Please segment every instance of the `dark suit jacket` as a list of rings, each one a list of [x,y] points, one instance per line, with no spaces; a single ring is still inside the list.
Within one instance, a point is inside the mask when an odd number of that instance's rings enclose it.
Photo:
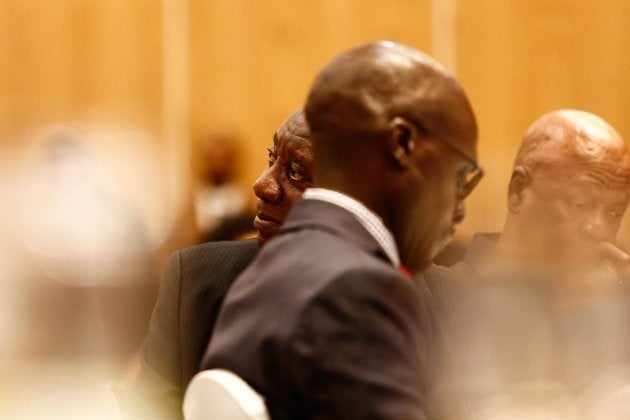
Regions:
[[[348,211],[329,203],[304,199],[295,204],[278,236],[265,245],[255,260],[236,281],[228,294],[203,363],[202,368],[225,368],[236,372],[264,396],[273,419],[321,419],[425,419],[433,329],[432,308],[420,289],[394,269],[377,242]]]
[[[171,256],[164,280],[161,285],[157,304],[152,315],[149,334],[142,346],[142,368],[138,382],[132,396],[130,413],[136,413],[140,410],[153,418],[180,418],[183,393],[189,381],[199,370],[199,365],[211,333],[222,301],[232,283],[250,262],[258,251],[257,240],[205,243],[176,252]]]

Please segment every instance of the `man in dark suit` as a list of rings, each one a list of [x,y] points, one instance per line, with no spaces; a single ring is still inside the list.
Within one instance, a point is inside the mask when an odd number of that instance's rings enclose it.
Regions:
[[[264,247],[249,267],[239,276],[227,296],[203,362],[203,368],[223,368],[235,372],[263,396],[272,418],[391,419],[427,419],[434,334],[433,311],[422,291],[414,285],[407,270],[415,272],[424,269],[453,232],[453,214],[481,176],[476,163],[476,121],[467,99],[458,82],[437,62],[417,50],[391,42],[378,42],[360,46],[338,56],[319,74],[309,94],[305,109],[314,142],[314,185],[295,203],[278,235]]]
[[[254,225],[258,236],[257,240],[209,242],[175,252],[171,257],[152,317],[149,334],[142,346],[140,375],[133,393],[128,414],[128,418],[180,418],[183,391],[194,374],[198,372],[201,359],[212,331],[219,308],[228,289],[233,281],[255,256],[260,246],[274,236],[292,204],[311,183],[312,155],[310,135],[302,110],[291,115],[276,132],[268,156],[268,167],[254,184],[253,189],[258,199]]]

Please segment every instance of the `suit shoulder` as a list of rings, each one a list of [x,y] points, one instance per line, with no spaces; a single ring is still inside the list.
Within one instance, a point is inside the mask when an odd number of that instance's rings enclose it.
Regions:
[[[357,309],[369,307],[381,308],[390,307],[403,312],[419,314],[425,312],[428,300],[411,280],[404,277],[389,264],[377,258],[359,253],[356,259],[346,259],[344,265],[338,264],[334,267],[322,267],[320,272],[312,282],[301,282],[298,294],[303,296],[303,301],[307,303],[304,308],[308,312],[309,307],[324,305],[328,305],[332,302],[342,305],[357,305]]]
[[[359,267],[341,272],[319,289],[307,300],[295,318],[289,341],[290,345],[312,343],[322,331],[329,331],[332,339],[351,330],[354,337],[361,337],[371,342],[386,337],[397,340],[403,338],[417,345],[433,338],[434,330],[434,312],[429,300],[410,280],[402,277],[394,270],[377,270]]]
[[[360,266],[348,267],[344,270],[339,272],[321,291],[321,296],[335,296],[341,294],[367,299],[374,302],[392,300],[402,304],[410,304],[413,308],[419,300],[424,300],[421,293],[411,280],[404,277],[392,267],[377,260],[375,264],[365,264]]]
[[[208,259],[221,258],[237,258],[241,257],[245,258],[252,257],[258,252],[258,245],[256,239],[249,239],[250,240],[227,241],[207,242],[186,248],[180,251],[179,250],[182,260],[186,260],[200,258]]]
[[[232,279],[247,267],[254,258],[258,251],[257,241],[253,240],[248,240],[244,241],[236,241],[210,242],[201,244],[179,251],[179,265],[183,284],[189,286],[200,281],[206,281],[211,282],[226,278]]]

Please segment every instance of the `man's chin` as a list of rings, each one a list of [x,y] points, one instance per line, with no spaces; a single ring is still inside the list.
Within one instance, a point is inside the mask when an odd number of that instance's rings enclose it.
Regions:
[[[258,245],[261,247],[267,243],[270,240],[277,234],[277,230],[272,231],[274,232],[268,231],[263,231],[259,230],[258,229],[257,234]]]

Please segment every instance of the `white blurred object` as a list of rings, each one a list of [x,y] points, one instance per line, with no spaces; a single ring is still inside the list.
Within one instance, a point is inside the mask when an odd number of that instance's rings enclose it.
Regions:
[[[79,286],[90,286],[115,277],[127,280],[135,276],[125,271],[128,261],[139,260],[159,247],[170,231],[174,216],[164,209],[168,198],[163,194],[162,169],[151,136],[140,129],[121,128],[113,126],[91,126],[81,131],[67,126],[47,127],[25,143],[32,145],[17,156],[19,163],[12,177],[8,215],[13,236],[28,249],[34,262],[44,271],[62,283]]]
[[[165,204],[168,200],[161,181],[164,176],[156,140],[145,130],[103,122],[98,124],[57,125],[31,129],[10,140],[11,146],[0,151],[0,342],[0,411],[4,389],[13,385],[10,375],[18,364],[30,372],[30,366],[38,366],[35,378],[40,381],[39,371],[63,365],[73,379],[83,377],[82,366],[95,366],[94,382],[119,380],[146,333],[157,290],[156,252],[173,225]],[[47,410],[48,402],[23,408]],[[28,390],[18,389],[16,396],[30,395]],[[82,405],[83,394],[77,393],[76,405]],[[50,399],[52,393],[41,395],[41,399]],[[82,384],[75,387],[80,390],[90,388]],[[25,415],[11,418],[30,418]],[[98,418],[90,415],[79,418]]]
[[[579,397],[579,402],[584,408],[584,418],[602,420],[626,420],[630,418],[630,364],[615,365],[602,370],[591,376],[584,379]]]
[[[229,371],[221,369],[213,369],[200,372],[193,378],[186,391],[183,406],[183,412],[186,420],[218,419],[231,420],[268,420],[269,416],[263,398],[237,375]]]
[[[93,363],[29,363],[16,365],[2,372],[3,391],[0,395],[0,418],[10,420],[78,420],[82,419],[99,420],[118,420],[122,419],[116,398],[110,386],[99,380],[98,368]]]
[[[557,383],[531,382],[507,387],[500,392],[495,392],[482,402],[476,412],[470,414],[466,419],[477,420],[582,420],[580,412],[571,395],[570,390]]]

